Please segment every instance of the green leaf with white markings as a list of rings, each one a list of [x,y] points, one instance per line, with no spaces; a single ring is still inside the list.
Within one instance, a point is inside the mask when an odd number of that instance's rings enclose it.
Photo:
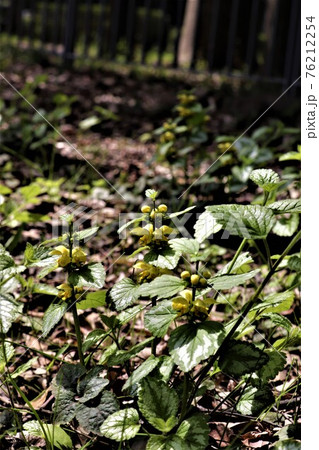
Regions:
[[[47,435],[49,441],[58,449],[63,450],[66,448],[73,448],[73,444],[71,439],[69,435],[58,425],[54,424],[48,424],[42,423],[42,427],[39,422],[35,420],[26,422],[23,426],[25,432],[30,435],[35,437],[46,438]]]
[[[110,296],[114,303],[116,310],[120,311],[131,305],[133,303],[139,298],[139,287],[141,286],[135,284],[134,281],[128,278],[125,278],[120,281],[111,289]]]
[[[275,218],[272,211],[268,208],[260,205],[236,205],[233,204],[229,205],[225,205],[209,206],[205,209],[210,212],[215,219],[217,223],[221,224],[223,228],[233,235],[237,235],[243,238],[254,239],[265,239],[275,223]]]
[[[191,255],[196,255],[199,251],[199,242],[195,239],[181,238],[177,238],[175,239],[171,239],[169,242],[170,247],[177,251]]]
[[[274,190],[282,184],[279,177],[277,173],[270,169],[257,169],[252,171],[249,178],[266,192],[270,192]]]
[[[299,199],[288,199],[284,200],[280,200],[275,202],[268,205],[267,204],[267,208],[270,208],[276,215],[280,214],[291,213],[300,213],[301,211],[301,200]]]
[[[60,304],[51,304],[46,311],[44,315],[42,328],[43,332],[42,337],[46,337],[49,333],[59,321],[60,321],[67,310],[68,306],[66,302],[64,302]]]
[[[69,276],[69,282],[75,286],[82,287],[90,287],[100,289],[104,286],[105,278],[105,269],[101,263],[94,263],[92,264],[88,264],[73,272]]]
[[[167,269],[171,270],[175,268],[177,265],[181,255],[181,252],[173,250],[173,249],[169,247],[161,250],[160,252],[152,250],[144,256],[144,261],[154,266],[154,267],[158,267],[163,269]]]
[[[179,436],[175,435],[167,435],[169,436],[161,435],[154,435],[152,436],[151,436],[147,443],[146,450],[188,450],[187,446]]]
[[[260,268],[252,271],[244,273],[239,274],[221,275],[217,275],[213,277],[208,280],[208,284],[216,290],[227,290],[240,285],[251,279],[257,275],[260,271]]]
[[[257,306],[252,307],[248,315],[249,318],[256,316],[260,317],[265,314],[270,313],[277,313],[288,310],[291,306],[293,302],[294,298],[294,291],[286,291],[286,292],[270,294],[261,302],[256,305]]]
[[[152,282],[142,285],[139,290],[139,294],[146,297],[156,297],[159,299],[169,298],[173,296],[185,288],[187,284],[185,281],[178,277],[170,275],[162,275],[162,276],[155,278]]]
[[[101,426],[100,430],[103,435],[108,438],[116,441],[120,442],[131,439],[137,434],[140,428],[139,417],[138,412],[133,408],[123,409],[112,414],[105,420]]]
[[[194,227],[196,240],[200,243],[204,242],[206,238],[207,240],[212,234],[216,233],[222,229],[222,224],[219,224],[216,219],[209,211],[206,211],[200,215]]]
[[[73,236],[73,240],[74,242],[82,240],[85,242],[91,237],[95,234],[96,234],[99,228],[100,227],[93,227],[83,230],[74,232]]]
[[[282,217],[278,218],[272,230],[276,235],[285,237],[289,237],[293,235],[297,230],[299,225],[300,220],[298,214],[292,214],[289,218],[286,217]]]
[[[145,328],[149,330],[154,336],[160,337],[164,337],[172,321],[178,316],[178,312],[172,308],[172,302],[167,300],[157,304],[157,305],[153,307],[145,314],[144,318],[144,322]]]
[[[241,254],[240,254],[237,259],[230,272],[230,274],[241,274],[246,273],[250,271],[250,264],[254,262],[252,258],[249,253],[250,252],[245,252]],[[231,261],[225,265],[222,269],[218,271],[217,275],[226,275],[232,262]]]
[[[224,338],[224,329],[222,325],[216,322],[206,321],[207,322],[199,323],[186,324],[177,328],[172,332],[168,343],[170,355],[171,355],[175,363],[185,372],[189,371],[199,363],[216,352]]]
[[[9,330],[13,322],[18,318],[22,311],[23,305],[16,302],[13,296],[9,294],[0,294],[0,333],[7,333]]]

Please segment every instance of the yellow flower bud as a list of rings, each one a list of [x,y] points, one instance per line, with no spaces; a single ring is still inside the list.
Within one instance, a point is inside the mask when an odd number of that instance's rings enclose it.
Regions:
[[[200,278],[199,275],[195,274],[194,273],[191,277],[191,284],[195,286],[199,283]]]
[[[202,287],[206,287],[207,285],[207,280],[204,278],[200,278],[199,282]]]
[[[57,261],[59,267],[64,267],[68,265],[71,261],[69,251],[66,247],[61,245],[57,247],[50,252],[50,255],[58,255],[60,256]]]
[[[165,141],[168,142],[169,142],[175,139],[175,135],[170,131],[166,131],[164,134]]]
[[[158,211],[162,213],[168,212],[167,211],[167,205],[163,204],[162,204],[158,206]]]
[[[72,262],[77,263],[75,264],[79,265],[86,262],[86,253],[79,247],[75,247],[72,252]]]
[[[150,218],[153,220],[155,217],[156,213],[157,212],[153,209],[150,214]]]
[[[202,274],[204,278],[205,277],[207,279],[211,277],[211,273],[210,271],[206,269],[207,270],[204,270]]]
[[[143,205],[141,208],[141,212],[144,213],[149,213],[151,211],[151,207],[147,205]]]
[[[183,280],[185,280],[189,278],[190,278],[190,272],[188,271],[183,271],[180,276]]]

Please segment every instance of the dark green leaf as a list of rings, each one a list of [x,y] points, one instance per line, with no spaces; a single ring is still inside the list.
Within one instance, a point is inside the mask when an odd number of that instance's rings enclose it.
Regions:
[[[262,387],[247,387],[244,391],[237,404],[236,408],[241,414],[257,416],[267,407],[274,401],[274,398],[271,390],[267,385]]]
[[[138,405],[141,412],[150,424],[162,432],[168,432],[176,425],[177,421],[176,417],[179,403],[179,398],[176,392],[172,389],[164,382],[151,377],[147,377],[142,380],[141,384],[141,388],[138,392]]]
[[[97,434],[101,434],[100,430],[103,423],[114,413],[119,410],[119,404],[115,396],[112,392],[105,390],[102,394],[99,402],[97,406],[89,406],[85,404],[78,404],[76,410],[76,417],[80,424],[85,430],[93,432]]]
[[[135,345],[128,350],[127,351],[123,350],[119,350],[114,354],[109,357],[107,364],[108,366],[121,365],[125,363],[127,361],[133,356],[137,354],[141,351],[152,342],[154,338],[150,337],[139,343]]]
[[[202,414],[198,413],[190,417],[182,422],[177,431],[177,436],[181,437],[188,450],[193,450],[206,449],[208,444],[209,432],[209,427],[207,423],[208,419]]]
[[[241,376],[247,373],[251,373],[257,370],[269,361],[269,357],[264,352],[260,350],[254,345],[247,342],[235,341],[231,341],[227,348],[219,358],[219,367],[224,372],[235,377]]]
[[[160,359],[155,357],[152,354],[148,359],[141,364],[133,373],[126,382],[123,387],[123,390],[130,388],[135,384],[139,382],[144,378],[150,373],[151,373],[156,366],[160,363]]]
[[[90,348],[96,344],[104,338],[110,333],[106,331],[101,329],[97,329],[90,332],[85,339],[83,343],[83,352],[85,352]]]

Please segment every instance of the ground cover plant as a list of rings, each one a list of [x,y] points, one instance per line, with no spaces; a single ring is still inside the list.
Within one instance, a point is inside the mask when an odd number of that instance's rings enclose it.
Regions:
[[[7,114],[2,172],[0,213],[2,217],[1,238],[0,310],[1,342],[0,438],[3,448],[179,449],[240,448],[300,448],[300,246],[300,214],[298,129],[273,120],[242,138],[238,132],[217,135],[209,130],[213,112],[193,92],[184,89],[178,96],[176,105],[142,140],[153,156],[145,166],[128,166],[125,174],[114,181],[115,190],[103,179],[98,180],[81,168],[82,161],[68,160],[71,149],[65,150],[57,133],[32,135],[21,152],[17,154],[16,124]],[[118,120],[100,113],[88,127],[89,111],[79,118],[81,139],[96,126]],[[44,152],[53,147],[56,154],[42,165],[37,146]],[[60,120],[66,121],[74,115],[72,97]],[[24,111],[19,124],[28,127],[28,115]],[[23,171],[28,175],[20,186],[19,175]],[[213,154],[219,161],[210,168]],[[102,162],[96,167],[105,175]]]

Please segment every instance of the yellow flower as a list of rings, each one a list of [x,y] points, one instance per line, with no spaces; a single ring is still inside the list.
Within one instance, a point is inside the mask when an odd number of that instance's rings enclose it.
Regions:
[[[140,236],[139,243],[144,246],[149,244],[153,241],[168,241],[167,236],[174,232],[174,229],[168,226],[164,225],[161,227],[154,230],[153,224],[148,224],[144,227],[137,227],[130,231],[132,235]]]
[[[167,212],[167,205],[163,204],[162,204],[158,206],[158,210],[160,213],[164,213]]]
[[[69,284],[65,283],[63,283],[57,287],[60,291],[57,296],[63,300],[67,300],[67,299],[72,297],[72,288]]]
[[[75,264],[79,265],[86,262],[86,253],[79,247],[75,247],[72,252],[72,262],[77,263]]]
[[[232,145],[232,143],[230,142],[222,142],[217,145],[217,146],[219,150],[224,151],[222,152],[229,150]]]
[[[71,261],[69,251],[66,247],[61,245],[61,246],[56,247],[55,249],[50,252],[50,255],[58,255],[60,256],[57,261],[59,267],[64,267],[68,265]]]
[[[181,291],[179,296],[174,298],[172,301],[172,305],[175,310],[179,312],[179,316],[185,314],[189,312],[191,308],[192,295],[192,291],[187,289],[182,291]]]
[[[63,283],[57,287],[60,291],[57,296],[63,300],[66,300],[72,297],[72,286],[66,283]],[[74,290],[76,299],[78,299],[83,291],[83,287],[74,287]]]
[[[146,263],[143,261],[138,261],[133,267],[135,270],[135,274],[138,282],[141,283],[145,280],[152,280],[159,276],[160,275],[167,274],[171,274],[171,271],[167,269],[162,269],[155,267],[150,264]]]
[[[146,263],[143,261],[139,261],[132,267],[136,269],[135,273],[137,277],[137,281],[140,283],[147,279],[150,280],[155,279],[158,274],[158,269],[151,265]]]
[[[75,287],[75,298],[77,299],[81,298],[83,291],[83,287]]]
[[[131,234],[138,236],[140,236],[139,243],[144,246],[144,245],[148,245],[152,240],[152,239],[154,228],[152,224],[148,224],[144,227],[137,227],[132,230],[131,229]]]
[[[191,312],[196,316],[200,318],[207,317],[208,315],[208,307],[206,306],[206,302],[200,299],[196,299],[191,309]]]

